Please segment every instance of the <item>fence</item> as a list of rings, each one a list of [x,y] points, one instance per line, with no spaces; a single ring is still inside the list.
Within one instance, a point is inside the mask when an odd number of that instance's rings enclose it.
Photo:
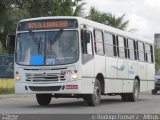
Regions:
[[[13,80],[14,73],[13,75],[14,71],[14,58],[13,56],[15,55],[11,54],[0,54],[0,94],[14,93],[14,78]]]

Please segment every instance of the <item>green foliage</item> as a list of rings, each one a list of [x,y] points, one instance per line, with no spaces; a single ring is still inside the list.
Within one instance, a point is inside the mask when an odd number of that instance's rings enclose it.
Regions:
[[[16,27],[17,24],[19,20],[27,18],[39,17],[52,16],[77,16],[81,15],[83,11],[83,6],[86,4],[82,1],[84,0],[47,0],[1,0],[0,3],[0,41],[2,44],[2,46],[5,46],[5,38],[8,33],[15,33]]]
[[[26,18],[37,17],[54,16],[69,16],[78,15],[83,9],[82,7],[86,4],[83,1],[83,0],[52,0],[21,0],[13,0],[15,1],[11,4],[14,4],[14,8],[18,8],[18,9],[22,10],[25,17]],[[77,9],[76,10],[75,12],[73,8]]]
[[[17,24],[19,20],[27,18],[39,17],[52,16],[83,16],[84,9],[83,7],[86,3],[85,4],[84,0],[1,0],[0,3],[0,41],[2,44],[2,46],[5,46],[5,38],[8,33],[15,33],[16,27]],[[117,17],[114,15],[110,13],[101,12],[97,10],[93,7],[92,6],[89,14],[86,18],[111,26],[121,29],[126,29],[129,22],[128,20],[126,21],[124,20],[125,14],[119,17]]]
[[[12,22],[10,18],[9,14],[8,14],[11,9],[10,10],[11,6],[10,8],[11,4],[11,0],[1,0],[0,3],[0,41],[4,47],[5,43],[5,36],[7,35],[7,31],[11,31],[13,23]]]
[[[72,14],[74,16],[83,16],[83,12],[84,10],[83,6],[87,4],[84,2],[82,1],[84,0],[75,0],[73,4],[74,4],[75,8],[75,9]]]
[[[93,7],[91,7],[89,14],[86,18],[100,23],[107,24],[106,21],[107,23],[106,18],[106,14],[97,10]]]
[[[154,50],[155,54],[155,68],[157,72],[160,68],[160,48],[159,48],[155,46]]]
[[[89,16],[87,16],[88,19],[98,22],[111,26],[119,29],[125,30],[127,27],[129,23],[129,20],[124,21],[126,20],[124,20],[125,14],[119,17],[117,17],[114,15],[110,13],[107,13],[96,10],[94,7],[91,7],[90,11]]]
[[[2,95],[10,94],[14,94],[15,92],[14,88],[0,88],[0,95],[1,95],[4,94]]]
[[[7,52],[3,46],[1,42],[0,43],[0,54],[6,53]]]
[[[108,25],[113,26],[111,27],[115,27],[119,29],[125,30],[127,27],[129,23],[129,20],[124,21],[126,20],[124,20],[125,14],[124,14],[121,16],[117,17],[114,15],[110,13],[106,13],[106,18],[108,18],[107,21],[108,21]]]
[[[21,4],[20,8],[24,9],[28,13],[28,17],[34,17],[49,16],[65,15],[71,15],[72,11],[72,0],[41,0],[43,1],[35,0],[24,0],[23,3],[19,3]]]

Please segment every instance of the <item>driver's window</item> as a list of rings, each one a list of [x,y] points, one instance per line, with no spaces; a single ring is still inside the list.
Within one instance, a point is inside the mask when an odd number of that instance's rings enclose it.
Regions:
[[[83,36],[82,39],[81,44],[82,42],[82,53],[85,54],[93,55],[92,42],[92,35],[90,31],[85,31],[82,36]]]
[[[84,64],[91,60],[92,58],[93,60],[93,55],[92,40],[92,33],[91,32],[86,30],[82,30],[81,33],[81,39],[82,37],[81,41],[82,53],[82,63]]]
[[[88,38],[90,38],[88,42],[87,43],[87,54],[93,55],[91,54],[93,54],[92,45],[92,41],[91,32],[87,31],[86,30],[87,34],[91,37]]]

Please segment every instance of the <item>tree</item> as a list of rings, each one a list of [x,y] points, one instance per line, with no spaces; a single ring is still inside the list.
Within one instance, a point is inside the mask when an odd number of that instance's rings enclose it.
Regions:
[[[3,47],[4,45],[5,47],[5,38],[8,32],[11,32],[13,29],[13,25],[14,27],[13,22],[10,18],[11,13],[10,15],[11,9],[11,0],[1,0],[0,3],[0,41]]]
[[[106,18],[106,14],[102,12],[101,13],[98,9],[97,11],[94,7],[91,7],[89,14],[86,18],[100,23],[107,24],[106,21],[107,23]]]
[[[72,4],[72,0],[40,0],[42,1],[38,0],[15,0],[15,3],[14,3],[17,8],[25,11],[27,16],[26,16],[27,18],[36,17],[40,17],[44,16],[42,17],[48,16],[67,15],[71,15],[72,11],[72,7],[71,9]]]
[[[105,24],[119,29],[125,30],[127,27],[129,23],[129,20],[124,20],[125,14],[121,15],[123,16],[117,17],[114,15],[110,13],[107,13],[96,10],[94,7],[91,7],[89,14],[86,18],[87,18],[91,20]]]
[[[84,0],[75,0],[73,4],[74,4],[75,10],[74,10],[72,15],[75,16],[83,16],[83,15],[84,11],[83,13],[84,9],[83,6],[87,4],[84,2],[82,1]]]
[[[73,0],[75,1],[71,0],[42,0],[44,1],[36,0],[15,0],[14,5],[18,8],[24,10],[27,14],[28,18],[33,17],[40,17],[44,16],[42,17],[49,16],[75,16],[80,15],[83,10],[83,8],[82,7],[86,4],[82,1],[84,0]],[[75,7],[75,11],[74,9]]]
[[[81,15],[84,9],[83,10],[83,6],[86,4],[82,1],[84,0],[46,0],[1,0],[0,3],[0,41],[4,47],[5,45],[5,38],[8,33],[15,33],[16,27],[17,24],[19,20],[27,18],[39,17],[52,16],[77,16]],[[3,31],[1,30],[2,28],[3,30]]]
[[[155,46],[154,50],[155,56],[154,54],[155,58],[155,67],[156,73],[160,68],[160,48],[157,46]]]
[[[127,27],[129,23],[129,20],[124,21],[126,20],[124,20],[125,14],[124,14],[121,16],[117,17],[114,15],[110,13],[108,13],[107,15],[106,13],[106,18],[108,18],[107,22],[108,20],[108,25],[119,29],[125,30]]]

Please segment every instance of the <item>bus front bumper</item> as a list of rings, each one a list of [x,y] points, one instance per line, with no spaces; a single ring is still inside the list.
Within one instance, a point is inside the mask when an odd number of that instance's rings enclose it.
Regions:
[[[93,92],[94,85],[92,80],[77,80],[73,81],[57,83],[42,84],[34,83],[19,82],[15,82],[15,93],[18,94],[34,94],[43,93],[60,94],[92,94]]]

